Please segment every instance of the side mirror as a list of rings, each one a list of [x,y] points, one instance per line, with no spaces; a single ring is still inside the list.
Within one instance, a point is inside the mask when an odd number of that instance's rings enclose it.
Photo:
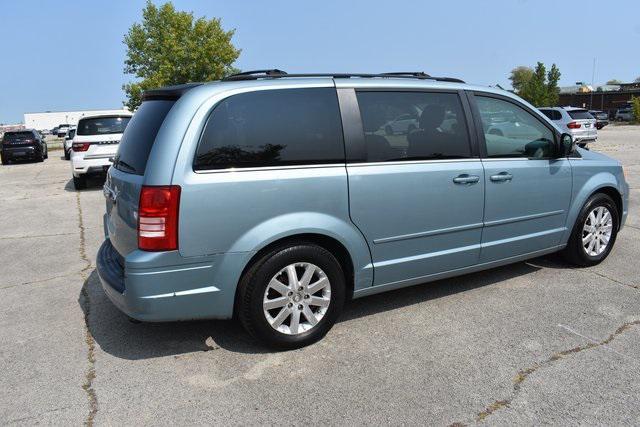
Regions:
[[[571,135],[567,133],[563,133],[560,137],[560,156],[563,157],[567,156],[572,153],[575,149],[575,144]]]

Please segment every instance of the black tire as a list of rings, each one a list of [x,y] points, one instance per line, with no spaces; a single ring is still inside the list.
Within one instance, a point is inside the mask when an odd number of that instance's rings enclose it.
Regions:
[[[44,159],[48,159],[48,147],[45,147]]]
[[[615,243],[620,221],[620,214],[615,203],[610,196],[603,193],[595,193],[586,202],[580,212],[575,223],[566,248],[562,251],[566,260],[571,263],[578,266],[585,267],[596,265],[603,261],[610,253]],[[593,256],[588,254],[582,243],[583,235],[583,229],[589,215],[596,207],[604,207],[610,212],[612,219],[612,233],[605,249],[601,254]]]
[[[0,155],[0,160],[2,165],[7,165],[9,162],[8,157],[7,159],[4,155]]]
[[[68,150],[64,149],[64,156],[65,160],[70,160],[70,150]]]
[[[236,312],[243,326],[255,339],[272,348],[284,350],[303,347],[313,343],[324,337],[334,324],[342,311],[345,299],[345,277],[340,264],[334,256],[327,250],[312,243],[301,242],[296,244],[275,248],[253,264],[240,280],[236,303]],[[263,299],[269,283],[274,276],[284,268],[291,264],[304,262],[310,263],[320,268],[329,280],[331,296],[329,305],[324,315],[318,323],[307,331],[294,335],[287,334],[276,330],[269,323],[263,310]],[[285,320],[291,323],[291,319],[287,316]]]
[[[45,158],[44,153],[45,152],[41,152],[36,158],[36,161],[39,162],[43,162]]]
[[[73,177],[73,181],[74,187],[77,190],[86,189],[87,185],[87,183],[86,176],[83,175],[79,177]]]

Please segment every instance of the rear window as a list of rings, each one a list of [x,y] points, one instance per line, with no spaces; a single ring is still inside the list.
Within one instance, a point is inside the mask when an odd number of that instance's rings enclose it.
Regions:
[[[113,116],[111,117],[103,117],[80,119],[77,126],[77,135],[91,135],[114,134],[123,133],[131,118],[127,116]],[[68,125],[64,126],[68,128]]]
[[[127,127],[121,139],[113,165],[115,168],[124,172],[140,175],[144,175],[144,173],[149,155],[159,129],[169,111],[175,103],[175,100],[150,100],[142,103],[134,115]]]
[[[268,90],[235,95],[224,100],[215,107],[206,124],[196,154],[194,165],[195,170],[295,165],[343,163],[345,158],[339,109],[335,89],[329,88],[307,88],[300,89]]]
[[[569,116],[573,119],[577,120],[588,119],[593,119],[594,117],[586,110],[571,110],[573,111],[568,111]]]
[[[8,132],[4,134],[4,140],[7,141],[12,141],[28,139],[33,139],[34,137],[33,133],[30,131],[26,131],[24,132]]]

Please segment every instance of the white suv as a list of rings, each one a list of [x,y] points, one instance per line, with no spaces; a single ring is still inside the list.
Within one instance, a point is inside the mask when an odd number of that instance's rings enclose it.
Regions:
[[[581,147],[585,147],[588,143],[597,141],[597,136],[596,119],[586,109],[574,107],[545,107],[538,109],[564,131],[563,132],[571,134],[575,143]]]
[[[71,145],[71,165],[74,185],[76,189],[86,188],[86,179],[88,174],[103,174],[108,170],[117,151],[119,142],[132,114],[127,113],[113,114],[85,116],[78,121],[76,132]]]

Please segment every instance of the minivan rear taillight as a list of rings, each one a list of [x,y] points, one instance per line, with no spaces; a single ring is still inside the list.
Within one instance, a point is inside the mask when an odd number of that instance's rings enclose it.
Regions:
[[[138,230],[138,245],[139,249],[149,251],[169,251],[178,249],[178,218],[180,193],[181,189],[180,186],[173,185],[171,186],[142,186],[140,194],[139,207]]]
[[[75,152],[83,152],[88,150],[90,145],[89,143],[73,143],[72,146],[72,150]]]
[[[567,127],[570,129],[577,129],[581,127],[581,124],[576,122],[571,122],[567,124]]]

